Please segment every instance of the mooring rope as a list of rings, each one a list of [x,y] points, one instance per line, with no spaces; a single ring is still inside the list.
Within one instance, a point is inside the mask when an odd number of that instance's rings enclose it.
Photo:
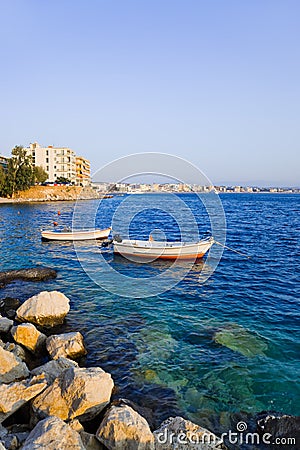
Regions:
[[[251,256],[245,254],[229,247],[215,240],[214,239],[214,243],[221,246],[222,247],[227,249],[242,256],[247,258],[248,259],[252,258],[251,257]]]

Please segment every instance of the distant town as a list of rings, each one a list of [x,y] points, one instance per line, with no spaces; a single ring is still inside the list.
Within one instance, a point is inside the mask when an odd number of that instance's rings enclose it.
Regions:
[[[100,192],[121,193],[136,193],[134,194],[143,193],[189,193],[193,192],[202,193],[216,192],[217,193],[300,193],[300,188],[269,187],[241,186],[214,186],[212,185],[206,186],[195,184],[169,183],[158,184],[158,183],[147,184],[137,183],[112,183],[98,182],[93,184]]]
[[[25,148],[27,155],[31,157],[31,162],[34,167],[41,167],[46,172],[47,176],[44,184],[54,185],[61,179],[67,180],[70,184],[84,187],[89,186],[102,193],[189,193],[191,192],[204,193],[214,192],[219,193],[300,193],[300,187],[276,187],[242,186],[206,185],[175,183],[123,183],[101,182],[92,182],[91,178],[90,161],[82,156],[77,156],[73,150],[68,147],[56,147],[51,145],[44,147],[35,141]],[[6,171],[9,158],[0,155],[0,166]]]

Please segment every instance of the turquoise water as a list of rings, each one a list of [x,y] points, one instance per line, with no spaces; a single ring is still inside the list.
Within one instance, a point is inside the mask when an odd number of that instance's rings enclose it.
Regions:
[[[300,195],[234,194],[221,196],[227,222],[227,245],[252,256],[247,259],[226,250],[218,267],[204,285],[198,281],[203,264],[195,264],[183,280],[169,290],[154,297],[121,297],[106,291],[93,282],[83,270],[71,243],[41,243],[39,228],[58,220],[57,209],[61,210],[60,223],[71,224],[74,203],[0,205],[0,234],[1,270],[41,265],[58,269],[58,279],[43,283],[14,283],[1,290],[0,296],[16,295],[23,300],[41,290],[61,289],[71,300],[71,310],[65,327],[83,332],[89,352],[85,364],[99,366],[112,373],[118,389],[117,394],[154,409],[156,423],[173,414],[181,414],[201,424],[213,427],[215,431],[227,429],[237,416],[253,416],[263,410],[299,414],[300,339],[299,326],[299,269]],[[147,238],[153,228],[163,230],[167,238],[174,239],[179,238],[179,226],[165,213],[158,210],[171,200],[165,195],[135,196],[135,201],[146,209],[135,217],[130,226],[130,236]],[[166,269],[169,263],[157,263],[142,265],[112,256],[110,249],[104,249],[104,259],[118,272],[141,279],[141,283],[148,283],[150,278]],[[179,196],[195,213],[201,234],[210,228],[209,218],[194,194]],[[97,217],[97,225],[104,227],[109,225],[113,213],[126,197],[115,197],[104,201]],[[97,251],[87,243],[81,243],[78,253],[92,271],[97,271]],[[88,201],[81,204],[88,218],[95,202]],[[130,291],[130,280],[123,288],[127,295]],[[179,268],[168,276],[178,277]]]

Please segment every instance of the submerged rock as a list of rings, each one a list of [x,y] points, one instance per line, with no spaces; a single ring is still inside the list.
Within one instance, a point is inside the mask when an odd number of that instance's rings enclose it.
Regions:
[[[154,431],[155,445],[155,450],[185,450],[191,448],[197,450],[213,450],[226,449],[226,448],[221,439],[208,430],[202,427],[180,417],[171,417],[163,422],[158,430]]]
[[[85,450],[85,448],[79,434],[60,419],[56,417],[49,417],[39,422],[31,432],[23,445],[22,450],[39,450],[43,449],[52,450]]]
[[[231,324],[220,331],[216,332],[214,336],[215,342],[241,354],[247,357],[254,357],[259,355],[263,356],[265,352],[268,348],[267,344],[259,337],[251,333],[241,326],[237,324]]]
[[[52,358],[56,359],[60,357],[67,357],[73,359],[86,355],[86,350],[84,346],[83,337],[80,332],[72,332],[64,334],[50,336],[46,341],[46,346],[47,350]]]
[[[16,356],[12,353],[4,349],[0,345],[0,383],[9,383],[25,378],[29,376],[29,371],[26,365],[20,358]]]
[[[59,376],[65,371],[70,368],[73,367],[79,367],[77,363],[76,362],[66,358],[61,357],[56,360],[52,360],[32,370],[31,372],[33,375],[37,375],[44,374],[47,380],[49,386],[58,376]]]
[[[65,317],[69,311],[69,300],[63,293],[56,291],[43,291],[25,301],[17,310],[17,320],[24,322],[30,322],[37,325],[49,327],[63,323]]]
[[[36,281],[42,281],[50,279],[56,278],[57,273],[54,269],[38,267],[39,268],[33,268],[16,270],[12,270],[0,272],[0,284],[4,285],[9,283],[15,280]]]
[[[40,376],[35,377],[30,380],[29,379],[22,381],[10,384],[9,385],[5,384],[0,385],[0,423],[2,423],[5,419],[11,415],[20,408],[27,402],[36,396],[47,387],[47,383],[43,375],[38,375]]]
[[[11,333],[14,340],[19,344],[23,345],[27,349],[33,352],[39,351],[42,347],[46,340],[46,336],[37,330],[37,329],[33,324],[29,323],[25,323],[20,325],[16,326],[11,329]]]
[[[114,384],[111,376],[100,368],[74,368],[72,367],[64,372],[43,392],[33,401],[32,406],[34,414],[33,420],[36,418],[43,418],[47,416],[56,416],[64,420],[69,420],[77,418],[83,421],[90,420],[100,413],[109,402]]]
[[[154,437],[145,418],[141,416],[129,406],[123,405],[125,406],[112,406],[106,413],[96,433],[96,438],[110,450],[154,450]]]

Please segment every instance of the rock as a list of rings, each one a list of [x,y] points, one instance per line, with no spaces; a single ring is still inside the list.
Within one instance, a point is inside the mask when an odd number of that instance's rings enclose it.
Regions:
[[[30,323],[25,323],[20,325],[12,327],[11,333],[13,338],[17,343],[22,345],[29,350],[33,352],[37,352],[41,350],[42,347],[46,340],[46,336],[42,333],[38,331],[34,325]]]
[[[220,331],[216,332],[214,336],[215,342],[241,354],[247,357],[254,357],[258,355],[264,356],[264,353],[268,348],[267,344],[259,337],[248,331],[240,325],[236,324],[230,324]]]
[[[180,417],[171,417],[163,422],[158,430],[154,431],[155,445],[155,450],[185,450],[191,448],[197,450],[213,450],[226,449],[225,445],[222,443],[221,439],[206,429]]]
[[[77,358],[86,354],[87,353],[84,344],[82,335],[78,332],[72,332],[58,335],[53,335],[47,338],[46,343],[46,347],[50,355],[53,359],[57,359],[60,357],[67,357],[73,359]]]
[[[64,294],[57,291],[44,291],[26,300],[17,310],[17,319],[22,322],[30,322],[39,325],[49,327],[63,323],[65,317],[69,310],[69,299]]]
[[[148,423],[150,427],[152,427],[154,423],[153,411],[149,408],[142,406],[141,406],[130,400],[122,398],[114,400],[111,403],[112,406],[121,406],[125,405],[129,406],[133,409],[139,414],[145,418]]]
[[[293,416],[289,415],[273,414],[261,414],[263,417],[257,421],[257,425],[259,433],[264,434],[270,434],[272,437],[272,442],[274,442],[276,438],[282,439],[283,438],[295,438],[295,448],[300,448],[300,417]]]
[[[6,435],[8,434],[8,430],[0,424],[0,440]]]
[[[12,353],[3,349],[4,348],[0,347],[0,383],[10,383],[15,381],[21,379],[25,378],[29,376],[29,371],[25,363],[19,358]]]
[[[21,359],[22,361],[26,361],[26,351],[20,346],[14,343],[11,343],[9,342],[5,344],[3,348],[8,351],[12,353],[17,357]]]
[[[28,281],[42,281],[50,279],[56,278],[57,274],[55,270],[48,268],[42,268],[35,268],[16,270],[12,270],[0,272],[0,284],[4,285],[18,279]]]
[[[66,358],[61,357],[56,360],[52,360],[46,363],[45,364],[34,369],[30,372],[34,375],[44,374],[47,380],[49,386],[59,375],[60,375],[66,370],[70,368],[71,367],[78,367],[78,364],[76,362]]]
[[[31,432],[23,445],[22,450],[43,450],[41,449],[50,450],[86,450],[78,433],[70,428],[67,424],[57,417],[49,417],[39,422]]]
[[[0,450],[7,450],[4,446],[0,440]]]
[[[100,413],[109,402],[114,384],[111,376],[100,368],[73,368],[73,367],[63,372],[60,376],[55,379],[53,383],[32,402],[32,407],[35,417],[40,418],[53,415],[65,420],[70,420],[76,417],[82,421],[90,420]]]
[[[2,423],[5,419],[11,415],[20,408],[26,403],[33,398],[43,391],[47,386],[47,384],[44,375],[40,375],[35,377],[30,380],[29,379],[22,381],[10,384],[9,385],[5,384],[0,385],[0,423]]]
[[[11,328],[13,325],[13,320],[11,320],[5,317],[0,316],[0,333],[8,333]]]
[[[20,300],[16,298],[8,297],[0,300],[0,314],[4,316],[6,316],[10,318],[14,318],[15,314],[15,312],[19,307],[21,304]]]
[[[104,450],[104,446],[96,439],[95,435],[88,433],[84,431],[81,431],[80,434],[83,444],[86,450]]]
[[[78,419],[75,419],[71,420],[68,424],[72,429],[78,432],[84,431],[84,429],[82,425],[79,421]]]
[[[110,450],[154,450],[154,437],[146,420],[130,407],[125,405],[123,406],[112,406],[106,413],[96,433],[96,438]]]
[[[14,435],[9,434],[5,436],[2,441],[4,445],[4,448],[8,450],[15,450],[19,448],[19,443],[18,438]]]

